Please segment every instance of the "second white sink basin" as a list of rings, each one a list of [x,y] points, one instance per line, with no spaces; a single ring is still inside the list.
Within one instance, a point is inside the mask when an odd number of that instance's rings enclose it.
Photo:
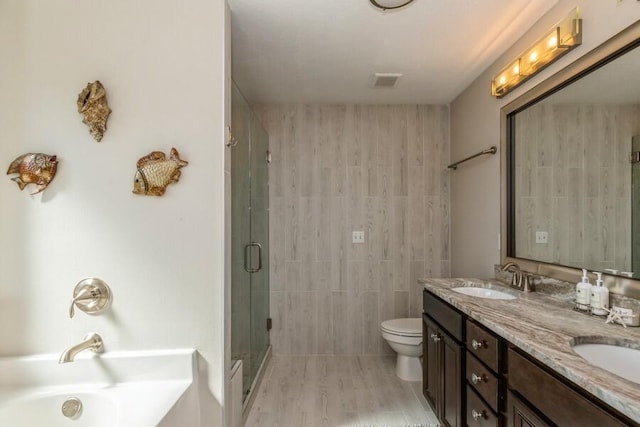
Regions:
[[[635,383],[640,384],[640,366],[638,362],[640,359],[640,350],[631,348],[607,344],[579,344],[572,347],[575,352],[591,364],[599,367],[612,373]]]
[[[512,295],[498,290],[478,287],[457,287],[450,290],[462,294],[476,297],[481,298],[499,300],[512,300],[517,298]]]

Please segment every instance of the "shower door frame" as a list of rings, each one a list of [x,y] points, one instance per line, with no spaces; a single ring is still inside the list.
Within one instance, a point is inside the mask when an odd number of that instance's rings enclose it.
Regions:
[[[232,247],[231,298],[231,358],[243,360],[243,401],[246,403],[269,348],[270,342],[267,326],[269,315],[269,198],[268,175],[268,135],[257,120],[238,88],[233,83],[232,106],[232,134],[236,143],[231,149],[231,180],[232,188],[231,243]]]

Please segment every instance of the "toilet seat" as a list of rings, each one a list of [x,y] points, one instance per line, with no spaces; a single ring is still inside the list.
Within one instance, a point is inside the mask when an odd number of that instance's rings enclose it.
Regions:
[[[381,325],[381,331],[394,335],[409,337],[422,337],[422,324],[420,318],[403,318],[399,319],[395,319],[383,321]]]

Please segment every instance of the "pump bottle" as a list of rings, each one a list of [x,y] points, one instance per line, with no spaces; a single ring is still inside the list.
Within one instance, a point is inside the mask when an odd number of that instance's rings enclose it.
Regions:
[[[589,310],[590,306],[592,286],[589,281],[586,269],[582,269],[583,274],[580,282],[577,283],[576,288],[576,307],[578,310],[585,311]]]
[[[602,272],[594,272],[597,276],[596,285],[591,287],[590,305],[592,314],[600,316],[608,315],[609,301],[609,289],[603,286],[602,276]]]

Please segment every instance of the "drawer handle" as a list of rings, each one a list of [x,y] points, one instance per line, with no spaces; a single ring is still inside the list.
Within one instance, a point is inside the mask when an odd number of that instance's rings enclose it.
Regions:
[[[432,333],[430,336],[432,340],[436,343],[440,342],[441,340],[441,338],[436,333]]]
[[[480,412],[475,410],[476,409],[472,409],[471,414],[473,419],[477,421],[478,420],[487,418],[486,413],[484,410]]]
[[[477,350],[486,347],[486,342],[484,341],[478,341],[474,339],[472,339],[472,346],[474,350]]]
[[[474,385],[482,382],[486,382],[487,381],[487,377],[484,374],[478,375],[472,372],[471,379]]]

